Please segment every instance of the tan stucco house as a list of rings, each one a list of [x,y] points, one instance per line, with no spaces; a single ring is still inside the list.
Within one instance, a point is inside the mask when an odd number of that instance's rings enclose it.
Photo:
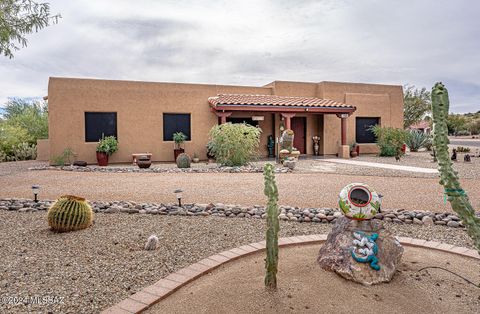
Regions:
[[[280,126],[293,129],[295,133],[294,145],[303,154],[313,154],[312,136],[320,136],[320,155],[348,156],[348,146],[354,142],[359,144],[361,153],[375,153],[377,149],[369,127],[376,124],[401,128],[403,124],[403,94],[401,86],[389,85],[331,82],[325,81],[321,83],[276,81],[261,87],[199,84],[164,83],[51,77],[49,81],[48,92],[49,114],[49,139],[38,142],[39,159],[51,160],[69,147],[76,153],[76,159],[96,163],[95,148],[101,135],[115,135],[119,142],[119,151],[110,157],[110,162],[130,162],[132,153],[151,152],[153,161],[174,161],[172,133],[180,130],[189,137],[185,145],[186,153],[192,155],[196,153],[205,160],[209,131],[215,124],[227,122],[245,122],[257,125],[262,129],[260,149],[262,155],[267,156],[267,139],[270,134],[276,139],[280,135]]]

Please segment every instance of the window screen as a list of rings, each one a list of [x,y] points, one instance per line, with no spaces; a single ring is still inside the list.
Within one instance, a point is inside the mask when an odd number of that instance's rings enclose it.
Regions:
[[[380,118],[369,118],[357,117],[356,120],[356,142],[359,143],[375,143],[376,141],[375,135],[373,133],[369,128],[375,125],[380,124]]]
[[[85,112],[85,142],[98,142],[102,137],[102,135],[107,136],[115,136],[118,140],[117,133],[117,112]]]
[[[165,113],[163,116],[163,141],[173,141],[173,134],[177,132],[181,132],[186,135],[188,142],[191,138],[191,119],[190,114],[178,114]]]

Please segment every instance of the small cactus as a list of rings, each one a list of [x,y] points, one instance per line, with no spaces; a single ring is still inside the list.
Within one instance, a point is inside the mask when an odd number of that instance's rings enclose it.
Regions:
[[[50,208],[47,215],[48,219],[48,223],[52,230],[58,232],[66,232],[84,229],[92,225],[93,214],[92,209],[85,199],[83,198],[71,195],[65,195],[58,198],[57,200]]]
[[[274,167],[272,164],[267,163],[264,167],[264,178],[265,182],[264,193],[268,198],[267,211],[267,220],[266,243],[266,251],[267,255],[265,268],[266,266],[265,286],[270,289],[277,289],[277,280],[276,276],[278,268],[278,244],[279,222],[278,196],[278,190],[275,182]]]
[[[432,108],[434,127],[434,136],[433,145],[434,145],[439,165],[440,179],[440,184],[444,186],[444,190],[453,210],[457,213],[466,227],[467,232],[472,239],[476,248],[480,251],[480,217],[476,216],[475,212],[465,192],[461,187],[456,171],[452,168],[452,162],[449,155],[448,148],[449,141],[448,136],[447,118],[449,110],[449,103],[448,92],[442,83],[436,83],[432,90],[431,96],[432,100]]]
[[[183,153],[179,155],[176,160],[177,166],[179,168],[190,168],[191,163],[191,159],[189,155],[185,153]]]
[[[147,241],[144,248],[146,250],[155,250],[157,247],[159,240],[157,236],[155,235],[151,235],[147,240]]]

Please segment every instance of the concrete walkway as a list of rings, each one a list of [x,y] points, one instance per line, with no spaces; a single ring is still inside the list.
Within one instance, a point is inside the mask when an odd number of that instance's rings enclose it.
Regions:
[[[380,168],[395,170],[414,172],[421,173],[438,173],[437,169],[408,166],[395,165],[389,164],[369,162],[360,161],[344,159],[323,159],[320,161],[345,164],[362,166]]]

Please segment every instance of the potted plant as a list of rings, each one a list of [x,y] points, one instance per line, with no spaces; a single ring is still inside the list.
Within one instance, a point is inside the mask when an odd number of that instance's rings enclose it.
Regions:
[[[199,157],[197,153],[194,153],[193,156],[192,160],[194,163],[198,163],[199,161]]]
[[[350,156],[353,158],[358,156],[358,146],[356,142],[355,142],[350,145]]]
[[[174,151],[174,155],[175,161],[181,153],[184,153],[184,149],[181,147],[184,142],[186,141],[187,137],[184,133],[180,132],[177,132],[173,134],[173,140],[175,143]]]
[[[141,155],[143,156],[139,156],[137,160],[137,166],[142,169],[146,169],[150,167],[151,165],[151,158],[147,155]]]
[[[116,152],[118,149],[118,142],[115,136],[109,136],[105,137],[101,137],[103,138],[98,142],[96,149],[96,153],[97,161],[99,166],[107,166],[108,164],[108,160],[109,156]]]

